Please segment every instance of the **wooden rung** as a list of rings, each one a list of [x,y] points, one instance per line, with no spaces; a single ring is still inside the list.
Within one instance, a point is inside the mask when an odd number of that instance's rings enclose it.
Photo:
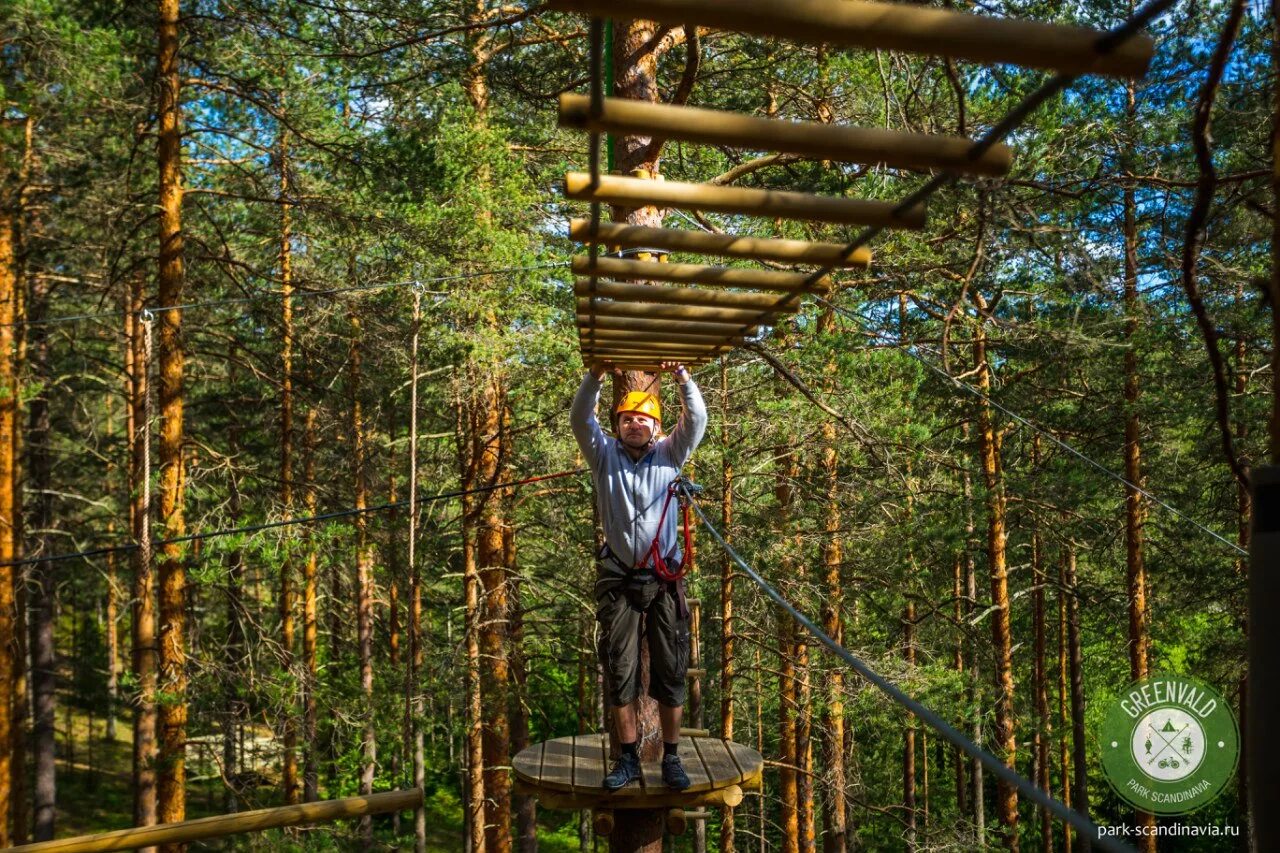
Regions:
[[[930,54],[987,63],[1009,63],[1076,74],[1092,73],[1118,77],[1142,77],[1155,50],[1151,37],[1144,34],[1134,35],[1103,56],[1095,47],[1104,33],[1086,28],[1004,18],[994,18],[935,8],[856,0],[630,0],[625,15],[678,26],[689,24],[815,43]],[[610,0],[550,0],[550,8],[604,17],[616,16],[620,9]]]
[[[805,155],[814,159],[887,165],[891,167],[937,169],[986,176],[1006,176],[1012,163],[1012,152],[1005,144],[994,145],[975,158],[968,157],[974,142],[963,137],[919,134],[871,128],[861,128],[822,123],[771,119],[729,112],[616,98],[604,98],[600,115],[592,118],[589,96],[563,92],[559,101],[559,125],[581,130],[682,140],[713,145]]]
[[[591,276],[593,269],[597,278],[657,281],[782,292],[806,291],[825,292],[830,289],[831,279],[825,275],[809,286],[812,274],[743,269],[682,263],[668,263],[662,264],[618,258],[596,257],[594,269],[589,256],[581,255],[571,259],[571,270],[579,276]]]
[[[578,332],[581,339],[585,341],[618,341],[688,343],[724,343],[734,346],[741,346],[745,341],[741,336],[727,337],[720,335],[686,335],[667,332],[662,333],[579,327]]]
[[[729,344],[722,341],[713,343],[692,345],[686,344],[666,344],[649,342],[600,341],[581,340],[581,347],[584,352],[641,352],[658,357],[665,357],[668,353],[673,357],[686,356],[706,356],[719,349],[732,348]]]
[[[594,361],[602,361],[633,358],[648,361],[663,361],[685,363],[704,360],[709,357],[720,355],[722,350],[680,353],[662,352],[656,352],[640,348],[630,349],[619,349],[599,347],[584,347],[581,351],[584,358]]]
[[[702,603],[700,599],[696,598],[686,598],[686,603],[689,608],[700,608]]]
[[[580,326],[592,325],[598,329],[655,332],[664,332],[709,335],[740,336],[752,336],[758,333],[758,326],[754,325],[745,328],[739,324],[714,323],[604,316],[593,317],[579,313],[575,317]]]
[[[704,821],[710,819],[711,815],[708,811],[702,810],[692,811],[686,810],[685,815],[686,819],[692,821]]]
[[[681,727],[679,734],[683,737],[709,737],[710,735],[709,729],[688,727]]]
[[[764,238],[678,229],[655,228],[617,223],[598,223],[598,240],[606,245],[627,248],[650,248],[680,252],[819,266],[864,268],[870,265],[872,254],[868,248],[858,248],[850,255],[843,244],[786,239]],[[570,221],[569,237],[582,243],[590,240],[590,220],[574,219]]]
[[[687,669],[687,678],[701,678],[706,676],[706,668],[694,668],[692,667]]]
[[[713,289],[658,286],[597,281],[593,287],[588,279],[577,279],[574,286],[576,296],[584,298],[594,296],[615,301],[646,303],[682,304],[749,309],[757,311],[768,311],[776,308],[780,297],[775,294],[745,293]]]
[[[576,310],[579,315],[593,313],[597,316],[603,316],[679,320],[741,324],[762,322],[772,316],[760,311],[680,305],[645,304],[621,302],[594,301],[578,298]]]
[[[921,202],[899,215],[894,212],[896,205],[890,202],[813,195],[799,192],[653,180],[619,176],[601,175],[598,188],[592,189],[590,175],[584,172],[571,172],[566,175],[566,196],[575,200],[599,202],[633,208],[648,206],[697,210],[762,217],[819,221],[839,224],[877,226],[889,228],[922,229],[925,224],[925,206]]]

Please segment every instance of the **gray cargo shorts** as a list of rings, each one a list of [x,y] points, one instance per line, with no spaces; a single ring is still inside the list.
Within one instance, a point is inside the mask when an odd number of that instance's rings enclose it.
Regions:
[[[640,642],[647,639],[650,655],[649,695],[659,703],[671,707],[682,707],[686,699],[686,679],[690,656],[690,628],[687,610],[682,616],[679,597],[683,592],[684,579],[679,580],[680,590],[672,583],[662,582],[651,574],[647,583],[638,581],[634,575],[625,575],[601,564],[597,570],[595,593],[599,630],[598,655],[605,674],[607,700],[611,706],[626,706],[638,698]]]

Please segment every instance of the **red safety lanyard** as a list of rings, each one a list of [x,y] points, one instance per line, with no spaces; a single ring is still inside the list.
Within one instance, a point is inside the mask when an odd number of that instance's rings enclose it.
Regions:
[[[688,502],[682,499],[680,502],[682,511],[684,546],[684,559],[674,568],[668,566],[661,552],[659,544],[668,508],[672,498],[676,495],[679,477],[670,484],[661,512],[657,532],[644,558],[636,568],[638,570],[645,568],[651,561],[655,575],[664,581],[673,582],[683,578],[692,559],[692,544],[690,510]]]

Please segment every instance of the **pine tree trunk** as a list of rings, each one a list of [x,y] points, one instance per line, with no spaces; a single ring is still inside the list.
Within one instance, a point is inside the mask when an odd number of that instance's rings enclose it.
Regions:
[[[462,532],[466,665],[466,731],[464,809],[469,853],[486,853],[484,800],[483,706],[481,690],[480,620],[481,594],[474,540],[476,501],[473,494],[464,494],[462,498]],[[458,387],[456,391],[457,407],[456,433],[461,490],[467,492],[478,484],[474,469],[479,457],[470,450],[473,435],[467,409],[471,388]]]
[[[308,526],[306,536],[307,556],[303,571],[303,648],[304,666],[302,690],[303,711],[304,787],[303,800],[310,803],[318,799],[318,763],[316,690],[318,674],[317,641],[318,614],[317,609],[317,585],[318,551],[314,527]],[[318,509],[318,500],[316,480],[316,409],[312,407],[307,410],[304,429],[305,455],[304,470],[305,507],[307,516],[316,516]]]
[[[823,853],[845,853],[848,845],[847,832],[846,777],[844,761],[844,675],[837,666],[826,675],[827,695],[822,724],[823,756],[825,768],[824,826]],[[838,445],[835,426],[829,419],[822,426],[823,470],[826,485],[824,526],[821,559],[825,570],[825,597],[822,614],[824,631],[838,643],[843,643],[843,629],[841,617],[843,594],[841,575],[843,552],[840,537],[841,523]]]
[[[291,206],[289,202],[289,157],[287,132],[281,129],[278,142],[280,217],[281,349],[280,482],[282,511],[287,518],[293,515],[293,331],[291,228]],[[281,667],[288,683],[292,683],[295,636],[292,550],[286,545],[280,567],[278,604],[281,628]],[[281,787],[286,805],[300,801],[297,773],[297,719],[291,703],[285,709],[283,722],[283,751],[281,771]]]
[[[186,585],[182,546],[178,544],[164,544],[156,572],[159,589],[159,688],[164,699],[159,705],[160,750],[157,785],[158,819],[162,822],[177,822],[185,819],[185,752],[187,715],[186,692]],[[159,23],[157,85],[159,200],[159,305],[176,306],[182,302],[184,288],[182,210],[179,48],[179,0],[159,0]],[[162,534],[167,540],[185,535],[183,511],[183,385],[184,361],[180,309],[168,308],[159,314],[159,403],[161,419],[160,462],[160,505]],[[161,853],[179,853],[186,845],[164,845]]]
[[[57,799],[56,770],[56,716],[57,660],[54,631],[58,579],[54,562],[38,562],[31,568],[25,587],[29,596],[31,672],[31,685],[34,704],[34,841],[53,840]],[[50,386],[48,327],[41,323],[47,315],[48,281],[37,276],[33,281],[27,306],[27,318],[34,323],[29,327],[27,351],[33,382],[41,390],[29,402],[28,438],[26,442],[25,491],[33,496],[24,509],[30,513],[30,525],[36,531],[50,531],[55,525],[53,513],[50,404],[47,390]],[[45,533],[40,533],[31,554],[49,554],[54,546]]]
[[[1063,804],[1072,806],[1071,768],[1067,732],[1070,720],[1067,707],[1069,691],[1069,677],[1067,627],[1067,611],[1068,591],[1065,579],[1065,563],[1059,562],[1057,603],[1058,621],[1057,625],[1058,663],[1057,686],[1059,734],[1058,738],[1061,793]],[[1063,824],[1064,841],[1062,846],[1065,852],[1073,849],[1073,828],[1068,824]]]
[[[1125,491],[1126,573],[1128,597],[1128,644],[1131,679],[1146,677],[1148,637],[1146,619],[1146,578],[1143,547],[1143,530],[1146,512],[1145,500],[1137,488],[1142,482],[1140,438],[1141,431],[1138,410],[1140,392],[1136,335],[1138,330],[1138,275],[1136,209],[1136,192],[1132,183],[1126,183],[1123,192],[1124,283],[1123,287],[1125,352],[1123,366],[1124,378],[1125,441],[1124,446],[1126,486]],[[1135,815],[1135,823],[1153,834],[1139,836],[1138,847],[1144,853],[1155,853],[1154,815],[1139,811]],[[1136,108],[1135,85],[1131,80],[1127,85],[1126,116],[1132,128]]]
[[[1043,566],[1043,547],[1038,518],[1032,518],[1031,556],[1033,592],[1033,688],[1035,702],[1036,726],[1033,737],[1033,748],[1036,783],[1046,794],[1050,794],[1051,770],[1049,759],[1049,744],[1051,737],[1047,687],[1046,632],[1044,589],[1047,582]],[[1043,853],[1053,853],[1053,825],[1049,811],[1041,806],[1039,810],[1040,822],[1040,846]],[[1039,468],[1040,438],[1038,434],[1033,437],[1033,466]]]
[[[902,755],[902,779],[905,850],[915,851],[917,842],[916,759],[916,730],[915,719],[912,715],[907,721],[904,731]],[[908,674],[915,668],[915,624],[916,614],[914,600],[908,599],[903,612],[903,648]],[[910,529],[911,524],[909,519],[905,529]]]
[[[962,489],[965,518],[965,612],[967,618],[971,618],[977,607],[977,572],[975,554],[976,549],[971,476],[969,469],[966,465],[962,472]],[[980,850],[986,847],[985,814],[985,792],[982,763],[974,757],[970,765],[971,802],[975,844]],[[980,656],[976,647],[970,643],[970,670],[967,682],[971,707],[979,709],[974,715],[972,732],[975,745],[982,746],[984,741],[984,716],[981,710],[983,681],[980,674]],[[966,421],[962,426],[962,433],[967,445],[970,434],[970,425]]]
[[[515,503],[512,490],[508,489],[503,491],[504,543],[504,564],[510,581],[511,645],[511,672],[513,689],[510,704],[512,727],[511,754],[518,754],[530,745],[529,699],[527,689],[527,663],[524,645],[524,616],[521,595],[522,586],[517,561],[515,514]],[[514,801],[517,823],[517,846],[520,853],[537,853],[537,799],[528,795],[518,795]],[[511,411],[509,405],[504,409],[503,458],[510,459],[512,436],[510,428]]]
[[[720,734],[726,740],[733,740],[735,720],[734,705],[735,650],[734,579],[735,564],[727,552],[722,552],[720,594],[722,634],[720,688]],[[730,452],[731,442],[729,426],[729,385],[726,359],[720,359],[721,400],[721,426],[720,439],[722,458],[722,495],[721,530],[726,542],[732,542],[734,483],[734,470]],[[721,853],[735,853],[735,813],[733,807],[723,807],[721,814]]]
[[[17,283],[14,247],[14,223],[10,213],[0,207],[0,691],[6,695],[0,700],[0,847],[9,846],[13,840],[9,831],[9,817],[12,806],[12,752],[9,746],[13,737],[13,687],[24,664],[13,655],[16,638],[14,590],[15,568],[9,563],[15,558],[16,460],[14,455],[18,410],[18,391],[15,370],[15,302]]]
[[[411,380],[409,469],[410,473],[407,556],[409,566],[410,586],[406,696],[406,735],[413,762],[413,786],[425,789],[424,743],[422,726],[425,708],[419,680],[423,665],[422,586],[416,548],[419,514],[417,484],[419,343],[421,327],[421,293],[415,293],[410,366]],[[414,811],[415,853],[425,853],[425,810],[421,806]]]
[[[486,853],[509,853],[511,816],[510,745],[509,703],[510,699],[508,574],[505,563],[500,495],[494,490],[477,495],[478,525],[476,529],[478,574],[483,591],[483,606],[479,632],[480,652],[483,660],[481,694],[484,698],[483,736],[484,761]],[[499,377],[486,379],[472,422],[472,432],[476,454],[475,477],[477,485],[488,486],[500,482],[504,474],[502,452],[502,414],[505,407],[505,390]]]
[[[956,636],[953,660],[953,665],[961,683],[964,683],[965,664],[964,659],[965,614],[964,601],[964,550],[955,557],[953,569],[953,618],[957,632]],[[955,795],[958,815],[965,816],[969,811],[969,794],[965,769],[966,754],[957,747],[952,747],[952,756],[955,778]]]
[[[1017,741],[1014,717],[1014,685],[1006,555],[1005,504],[1001,469],[1000,437],[995,428],[990,405],[984,401],[979,408],[979,452],[984,477],[988,515],[988,532],[987,541],[992,601],[992,634],[998,690],[996,709],[996,739],[1006,766],[1016,768]],[[1002,781],[997,781],[997,815],[1001,825],[1004,844],[1011,851],[1019,850],[1017,796],[1016,789]],[[986,348],[986,333],[983,321],[980,317],[974,329],[974,361],[979,375],[979,388],[985,397],[991,393],[991,371]],[[975,292],[975,302],[981,312],[986,308],[985,301]]]
[[[779,769],[781,849],[784,853],[799,853],[800,841],[796,740],[797,696],[795,650],[797,643],[795,623],[789,613],[778,607],[775,612],[779,660],[778,708],[779,722]],[[778,507],[777,539],[785,549],[779,565],[779,577],[791,579],[796,563],[791,553],[791,519],[796,463],[794,454],[789,445],[780,449],[774,492]]]
[[[1249,769],[1247,759],[1248,750],[1241,750],[1237,775],[1237,801],[1242,811],[1241,823],[1244,828],[1239,850],[1251,850],[1251,821],[1248,814],[1249,805],[1248,788]],[[1244,483],[1237,482],[1236,502],[1237,522],[1237,543],[1246,555],[1250,546],[1250,522],[1252,510],[1252,501],[1248,486]],[[1244,401],[1247,388],[1248,370],[1244,337],[1241,333],[1234,343],[1235,380],[1234,389],[1238,400]],[[1247,743],[1249,721],[1247,715],[1248,703],[1247,698],[1248,674],[1244,673],[1238,683],[1238,705],[1240,743]],[[1238,416],[1235,427],[1235,445],[1243,453],[1248,432],[1246,417]],[[1236,560],[1236,575],[1247,583],[1248,561],[1244,556]],[[1237,282],[1236,301],[1242,305],[1245,300],[1244,283]],[[1242,631],[1247,641],[1248,623],[1247,612],[1239,619]],[[1241,462],[1247,467],[1249,463],[1248,456],[1243,454]]]
[[[235,548],[226,557],[227,581],[227,646],[225,656],[229,671],[226,678],[223,717],[222,767],[226,779],[230,781],[224,789],[224,811],[231,813],[238,811],[240,804],[239,797],[244,788],[239,769],[244,760],[237,750],[248,716],[248,704],[245,698],[245,690],[249,667],[246,628],[252,618],[243,600],[248,567],[243,549]],[[232,524],[240,524],[242,516],[242,497],[236,480],[233,476],[229,508]],[[238,452],[240,442],[238,428],[231,428],[229,442],[233,455]]]
[[[157,823],[156,779],[157,737],[157,711],[156,704],[157,670],[155,584],[151,546],[150,454],[150,385],[151,353],[149,344],[152,323],[141,321],[143,279],[139,273],[131,279],[129,326],[133,369],[130,400],[136,432],[130,437],[129,491],[131,496],[132,537],[139,547],[133,552],[132,627],[132,667],[136,690],[133,724],[133,762],[134,826],[149,826]]]
[[[1073,749],[1072,760],[1074,775],[1074,808],[1081,813],[1089,815],[1089,802],[1087,780],[1085,711],[1080,612],[1076,574],[1076,556],[1073,548],[1068,547],[1063,564],[1063,591],[1069,597],[1068,618],[1068,638],[1070,669],[1071,720]],[[1090,850],[1090,839],[1077,835],[1075,849]]]
[[[350,354],[350,396],[355,496],[357,619],[357,635],[361,692],[366,705],[361,714],[363,721],[362,748],[359,793],[366,796],[372,794],[377,756],[374,710],[373,675],[373,600],[372,577],[373,551],[368,532],[368,520],[364,511],[368,504],[367,458],[365,428],[362,404],[362,329],[359,315],[353,311],[350,316],[351,337]],[[360,819],[360,834],[365,844],[372,843],[372,819],[366,815]]]

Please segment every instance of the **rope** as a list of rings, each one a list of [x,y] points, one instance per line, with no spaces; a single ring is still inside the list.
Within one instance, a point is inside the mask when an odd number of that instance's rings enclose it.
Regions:
[[[707,518],[696,501],[689,497],[689,501],[706,528],[729,556],[767,595],[832,652],[898,704],[910,711],[914,716],[937,731],[945,739],[982,763],[988,770],[1063,821],[1073,826],[1091,843],[1102,849],[1116,853],[1134,853],[1133,849],[1115,839],[1100,836],[1098,824],[1045,793],[1028,780],[1008,767],[996,757],[971,741],[967,737],[923,705],[909,696],[829,636],[785,599],[736,553]]]
[[[440,283],[508,273],[539,271],[567,267],[565,262],[530,266],[493,269],[424,279],[356,285],[312,291],[295,291],[290,295],[294,299],[339,295],[345,293],[374,291],[396,287],[413,286],[420,289],[421,293],[445,296],[448,291],[431,291],[421,290],[422,285],[430,283]],[[279,296],[280,292],[268,291],[247,296],[156,307],[128,313],[157,312],[208,308],[234,304],[243,304]],[[17,321],[4,325],[12,327],[32,327],[101,319],[112,319],[120,317],[120,312],[95,313],[63,316],[34,321]]]
[[[245,533],[253,533],[295,525],[308,524],[408,507],[407,499],[363,508],[350,508],[313,516],[299,517],[233,528],[225,528],[207,532],[191,534],[147,543],[147,548],[192,542]],[[458,490],[430,495],[418,499],[418,505],[471,494],[518,486],[585,473],[587,468],[578,468],[550,474],[532,477],[513,482],[486,485],[465,490]],[[1,563],[0,566],[19,566],[81,558],[91,558],[116,553],[132,552],[143,547],[142,542],[51,555]],[[144,493],[144,500],[149,500],[149,488]]]
[[[1174,507],[1141,486],[1134,483],[1078,450],[1056,436],[994,400],[979,390],[963,382],[930,362],[915,352],[913,347],[899,340],[884,336],[868,325],[861,316],[814,294],[815,300],[837,312],[856,321],[871,333],[884,338],[895,345],[903,352],[952,386],[968,393],[1001,412],[1019,424],[1028,428],[1105,475],[1133,490],[1160,507],[1242,555],[1247,556],[1247,550]]]

